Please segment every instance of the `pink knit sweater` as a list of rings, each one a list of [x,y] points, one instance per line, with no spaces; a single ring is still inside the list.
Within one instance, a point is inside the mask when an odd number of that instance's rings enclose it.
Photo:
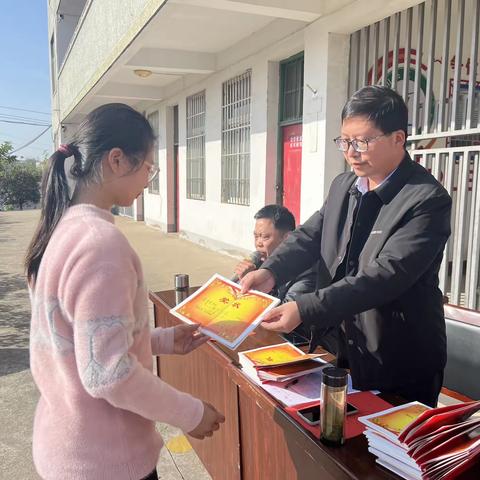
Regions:
[[[149,329],[147,294],[139,259],[124,236],[114,225],[114,218],[109,212],[90,205],[78,205],[68,209],[54,232],[43,257],[31,297],[32,309],[30,352],[32,374],[41,394],[34,421],[33,446],[34,462],[39,473],[44,479],[81,480],[138,480],[154,470],[163,441],[155,431],[155,421],[167,422],[187,432],[198,426],[203,414],[203,402],[171,387],[152,373],[152,354],[171,353],[173,348],[173,329]]]

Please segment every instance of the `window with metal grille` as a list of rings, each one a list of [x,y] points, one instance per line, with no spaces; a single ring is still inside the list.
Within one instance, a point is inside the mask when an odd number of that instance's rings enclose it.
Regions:
[[[223,83],[222,88],[222,161],[221,170],[222,202],[249,206],[250,169],[250,132],[251,76],[251,69]]]
[[[159,115],[158,110],[146,116],[153,130],[155,135],[157,136],[159,132]],[[159,175],[157,174],[155,178],[150,182],[148,188],[148,192],[152,194],[159,194]],[[155,143],[154,150],[154,163],[158,168],[159,164],[159,154],[158,147]]]
[[[186,161],[187,173],[186,177],[187,181],[187,198],[201,200],[205,200],[205,112],[206,108],[205,101],[205,91],[193,95],[186,98]]]
[[[303,111],[303,95],[304,73],[304,57],[303,52],[288,59],[280,64],[280,122],[282,125],[292,123],[297,123],[302,121]]]

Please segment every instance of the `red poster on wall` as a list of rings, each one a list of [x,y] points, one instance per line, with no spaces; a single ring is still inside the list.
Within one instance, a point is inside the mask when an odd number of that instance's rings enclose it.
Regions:
[[[302,150],[302,124],[296,124],[283,127],[283,205],[289,209],[293,214],[298,225],[300,218],[301,186],[301,172]]]

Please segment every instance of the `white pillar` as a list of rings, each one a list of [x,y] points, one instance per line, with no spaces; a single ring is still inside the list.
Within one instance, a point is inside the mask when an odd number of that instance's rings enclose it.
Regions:
[[[341,124],[341,111],[347,99],[348,79],[349,35],[344,34],[328,33],[325,26],[317,23],[308,27],[305,32],[304,100],[303,127],[301,217],[302,222],[322,206],[332,181],[337,175],[345,171],[345,165],[342,154],[337,150],[332,140],[339,135]]]
[[[269,61],[268,66],[267,89],[266,93],[267,97],[266,114],[266,150],[265,181],[265,204],[272,204],[276,203],[276,199],[277,193],[276,189],[277,181],[278,155],[278,146],[279,142],[278,135],[279,129],[278,125],[279,109],[279,62],[273,61]]]

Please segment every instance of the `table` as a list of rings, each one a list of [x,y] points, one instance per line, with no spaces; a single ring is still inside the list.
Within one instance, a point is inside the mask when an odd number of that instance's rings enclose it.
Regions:
[[[280,404],[242,374],[238,361],[238,354],[217,343],[208,342],[186,356],[167,356],[157,357],[158,376],[173,386],[209,402],[225,415],[226,421],[214,436],[203,441],[188,438],[212,478],[221,480],[240,479],[244,480],[273,479],[316,479],[329,480],[336,479],[377,480],[398,479],[399,477],[377,465],[374,458],[367,450],[367,441],[363,435],[350,439],[340,449],[326,446],[284,412]],[[154,306],[155,326],[169,327],[181,322],[168,311],[176,305],[175,291],[171,290],[149,294]],[[285,342],[280,336],[260,328],[245,340],[239,349],[244,350]],[[399,398],[385,397],[392,404],[402,403]],[[478,478],[478,471],[475,476],[465,476],[461,479]],[[196,288],[191,288],[189,294],[194,292]]]

